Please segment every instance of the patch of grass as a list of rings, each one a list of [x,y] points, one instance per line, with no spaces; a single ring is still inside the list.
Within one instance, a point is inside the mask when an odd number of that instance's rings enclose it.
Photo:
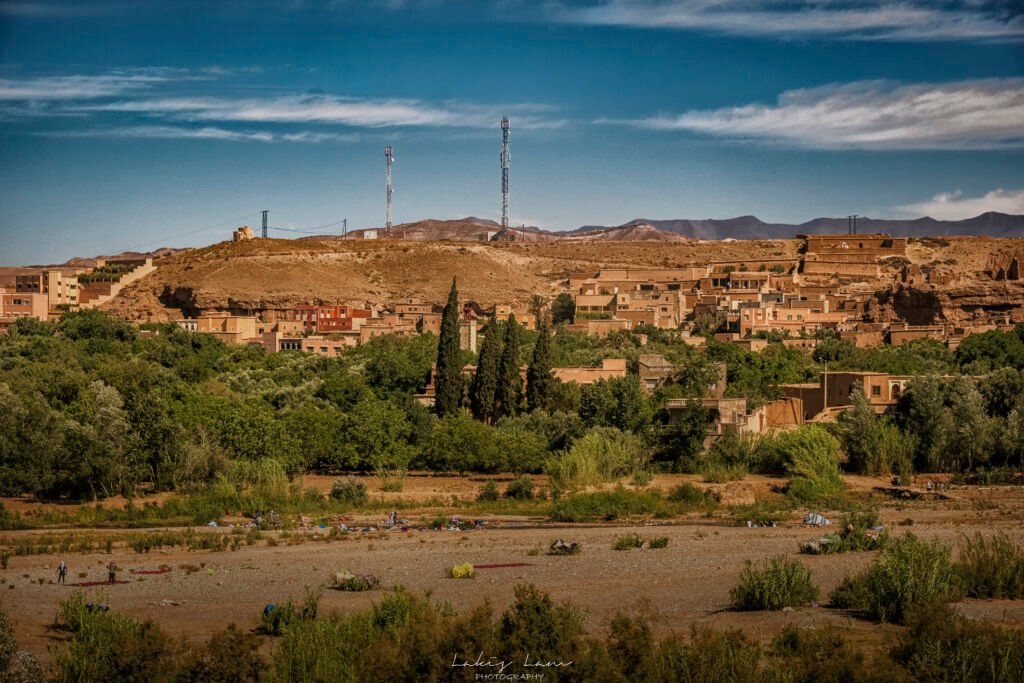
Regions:
[[[648,547],[651,549],[662,549],[667,547],[669,543],[669,539],[666,537],[653,537],[648,542]]]
[[[477,498],[478,501],[496,501],[499,499],[500,495],[499,489],[496,482],[492,480],[489,480],[483,485]]]
[[[955,570],[965,594],[970,597],[988,599],[1024,599],[1024,549],[1014,543],[1002,532],[986,538],[979,532],[972,538],[964,538],[960,546],[960,554],[955,566]]]
[[[687,482],[678,485],[674,487],[667,497],[669,501],[686,505],[699,506],[705,504],[708,499],[707,493],[701,488],[693,484]]]
[[[630,533],[617,537],[612,546],[614,550],[627,550],[635,548],[641,548],[644,544],[644,539],[636,533]]]
[[[972,683],[976,681],[1019,681],[1024,670],[1024,632],[1017,629],[1004,629],[992,624],[971,620],[957,614],[950,606],[940,603],[931,603],[915,609],[908,619],[909,630],[892,652],[892,657],[915,675],[916,680]]]
[[[611,520],[634,516],[649,516],[668,515],[669,511],[658,493],[654,492],[641,492],[618,489],[614,491],[587,493],[576,493],[561,498],[556,502],[552,516],[553,521],[572,522],[579,522],[603,520]]]
[[[724,483],[739,480],[748,474],[747,468],[739,464],[730,465],[717,461],[710,461],[703,463],[700,467],[699,472],[705,481],[711,483]]]
[[[733,608],[745,611],[770,610],[780,610],[786,607],[804,607],[819,596],[819,589],[814,583],[810,571],[802,562],[781,556],[762,562],[755,567],[749,560],[741,573],[739,583],[730,590]]]
[[[934,602],[954,601],[960,598],[962,592],[956,572],[950,558],[950,548],[936,541],[924,542],[909,532],[903,536],[890,539],[879,556],[866,571],[855,577],[848,577],[832,592],[831,599],[834,606],[856,610],[875,620],[898,623],[903,623],[912,609]]]
[[[534,483],[529,477],[521,476],[512,480],[507,486],[504,494],[506,498],[510,498],[518,500],[529,500],[533,498],[534,494]]]
[[[653,479],[653,473],[647,469],[639,469],[634,472],[631,480],[633,485],[639,487],[645,487],[649,485]]]
[[[332,500],[354,507],[358,507],[365,504],[368,499],[367,489],[366,484],[350,476],[343,479],[338,479],[332,485],[329,495]]]

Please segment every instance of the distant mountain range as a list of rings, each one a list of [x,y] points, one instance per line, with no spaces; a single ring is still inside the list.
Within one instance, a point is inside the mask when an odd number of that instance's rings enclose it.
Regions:
[[[660,220],[639,218],[618,226],[601,226],[589,225],[568,231],[551,231],[528,226],[514,228],[516,240],[528,242],[579,241],[679,241],[690,239],[714,240],[731,239],[790,239],[799,234],[846,233],[848,228],[846,218],[818,218],[799,224],[766,223],[755,216],[741,216],[728,219],[680,219]],[[902,237],[982,236],[1024,238],[1024,216],[989,212],[973,218],[959,221],[942,221],[927,217],[912,220],[857,218],[858,233],[886,233]],[[485,233],[500,233],[499,224],[492,220],[473,217],[452,220],[424,220],[393,227],[395,237],[404,229],[407,240],[477,240]],[[348,233],[354,237],[361,237],[366,231],[360,230]]]
[[[592,233],[639,225],[650,226],[658,230],[690,238],[713,240],[728,239],[778,239],[791,238],[798,234],[847,233],[847,218],[817,218],[798,225],[790,224],[766,223],[754,216],[742,216],[737,218],[696,220],[690,219],[656,220],[639,218],[620,226],[583,226],[569,234]],[[1024,237],[1024,216],[987,212],[974,218],[957,221],[942,221],[927,217],[912,220],[857,218],[858,233],[886,233],[902,237],[980,236],[999,237]]]

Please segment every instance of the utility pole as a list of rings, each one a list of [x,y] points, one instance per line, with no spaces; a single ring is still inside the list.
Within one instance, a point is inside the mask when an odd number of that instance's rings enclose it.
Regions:
[[[848,234],[857,234],[857,218],[861,216],[854,214],[848,216]]]
[[[342,237],[344,240],[347,236],[347,218],[342,220],[342,226]]]
[[[392,148],[390,145],[385,147],[386,171],[386,234],[390,237],[392,225],[392,169],[393,155]]]
[[[509,238],[509,173],[510,159],[509,136],[509,120],[506,116],[501,119],[502,141],[502,148],[500,160],[501,166],[501,226],[507,238]]]
[[[261,234],[262,238],[268,238],[268,210],[262,210],[262,230]]]

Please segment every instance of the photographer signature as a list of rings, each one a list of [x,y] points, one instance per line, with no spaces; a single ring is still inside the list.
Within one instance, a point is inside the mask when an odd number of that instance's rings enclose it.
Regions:
[[[481,668],[496,668],[499,673],[505,673],[507,668],[517,663],[490,656],[485,657],[481,651],[475,660],[461,659],[457,653],[453,657],[452,668],[462,667]],[[572,662],[533,660],[528,652],[522,663],[522,668],[558,668],[571,666]]]

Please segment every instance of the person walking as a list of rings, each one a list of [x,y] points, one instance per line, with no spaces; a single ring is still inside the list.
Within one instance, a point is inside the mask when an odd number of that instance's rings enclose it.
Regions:
[[[58,579],[57,583],[60,585],[66,585],[66,581],[67,569],[66,563],[62,560],[59,565],[58,570]]]
[[[117,566],[115,562],[111,561],[108,566],[108,584],[116,584],[116,578]]]

